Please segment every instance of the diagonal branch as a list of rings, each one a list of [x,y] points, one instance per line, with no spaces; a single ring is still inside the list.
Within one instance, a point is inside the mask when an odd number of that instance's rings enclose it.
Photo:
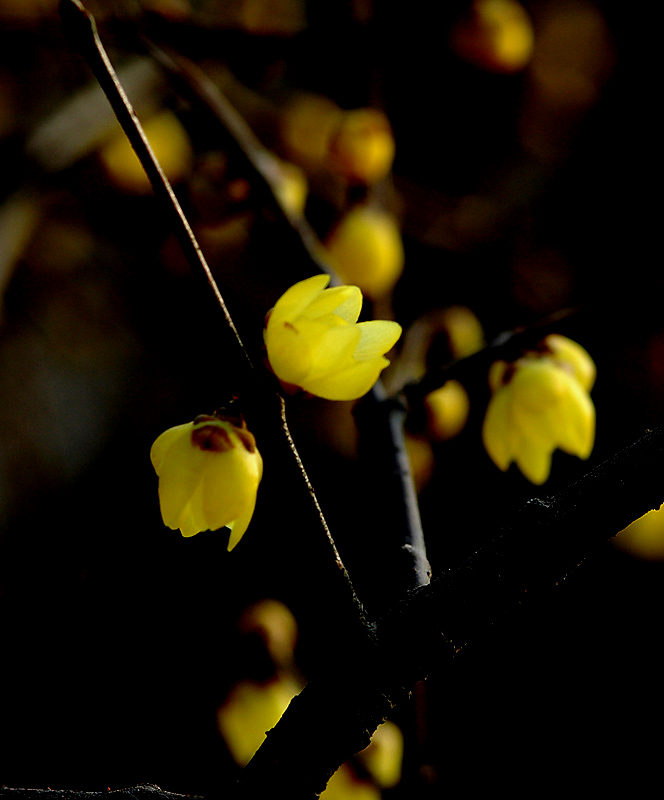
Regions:
[[[274,407],[269,403],[271,391],[266,381],[262,381],[254,368],[196,238],[168,180],[157,160],[127,96],[123,89],[97,32],[95,21],[79,0],[61,0],[60,11],[65,32],[84,57],[104,92],[151,182],[155,193],[168,213],[175,234],[194,275],[202,276],[211,290],[224,317],[227,339],[224,343],[225,357],[231,361],[229,368],[248,408],[257,408],[256,417],[257,421]],[[278,412],[280,429],[296,465],[328,544],[336,571],[340,597],[345,599],[343,616],[348,615],[360,632],[365,628],[364,613],[338,551],[312,486],[289,431],[285,415],[283,399],[281,399]]]
[[[664,485],[661,478],[664,461],[664,428],[657,428],[555,496],[530,500],[492,540],[462,563],[411,594],[378,623],[374,643],[362,651],[347,652],[345,666],[309,684],[293,702],[240,777],[234,800],[253,800],[271,793],[286,794],[294,800],[313,800],[334,770],[363,746],[393,705],[401,701],[417,682],[433,671],[448,670],[456,653],[467,644],[479,642],[527,602],[533,602],[549,592],[593,550],[650,509],[658,507],[664,499]]]

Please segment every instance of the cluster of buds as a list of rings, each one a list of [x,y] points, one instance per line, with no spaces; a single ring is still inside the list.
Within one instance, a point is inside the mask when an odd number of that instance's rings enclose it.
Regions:
[[[553,452],[557,449],[584,459],[588,458],[593,448],[595,432],[595,409],[589,394],[595,379],[595,365],[587,352],[578,344],[563,336],[551,335],[545,338],[535,350],[527,352],[515,362],[496,361],[490,369],[489,381],[492,392],[482,430],[484,446],[493,462],[505,472],[513,461],[528,480],[535,484],[543,484],[549,477]]]

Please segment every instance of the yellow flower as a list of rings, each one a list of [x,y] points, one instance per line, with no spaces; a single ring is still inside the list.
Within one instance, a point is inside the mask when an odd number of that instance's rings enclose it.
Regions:
[[[151,449],[151,460],[159,479],[159,495],[162,517],[165,524],[172,529],[180,529],[182,535],[188,537],[205,530],[216,530],[225,526],[231,529],[228,551],[232,550],[239,541],[249,525],[255,507],[257,490],[262,474],[262,459],[257,449],[253,435],[247,430],[212,416],[201,415],[192,422],[171,428],[157,438]]]
[[[404,268],[405,255],[400,231],[395,217],[382,209],[362,204],[350,209],[332,231],[325,243],[326,249],[335,270],[341,279],[358,285],[363,293],[373,299],[384,296],[392,290]]]
[[[333,168],[350,181],[371,185],[386,177],[392,166],[395,154],[395,141],[389,121],[382,111],[372,108],[360,108],[344,112],[338,119],[338,126],[331,141],[330,152]]]
[[[174,113],[164,110],[144,121],[143,127],[152,149],[168,179],[173,183],[183,180],[190,173],[193,162],[193,151],[191,142],[183,125]],[[99,157],[109,179],[117,188],[132,194],[146,194],[152,192],[152,185],[132,147],[121,130],[99,150]]]
[[[455,380],[449,380],[441,387],[428,394],[425,398],[425,408],[427,416],[427,432],[435,440],[440,442],[449,440],[457,436],[463,429],[469,416],[470,402],[468,395],[462,384]]]
[[[491,366],[489,381],[493,392],[484,421],[482,432],[483,442],[489,456],[503,472],[514,461],[527,479],[536,484],[543,484],[549,477],[553,452],[557,448],[583,459],[589,458],[594,443],[595,427],[595,409],[588,393],[588,370],[578,372],[578,363],[559,358],[546,351],[536,351],[527,354],[512,365],[500,360]],[[579,352],[574,349],[575,359]]]
[[[327,275],[317,275],[297,283],[284,293],[269,314],[264,335],[270,367],[283,384],[299,387],[312,394],[329,400],[351,400],[359,398],[371,389],[381,372],[390,363],[384,354],[390,350],[401,334],[401,327],[394,321],[370,321],[357,323],[362,303],[362,292],[357,286],[342,286],[326,289],[330,279]]]
[[[246,766],[266,737],[266,733],[277,724],[291,701],[301,690],[301,685],[294,677],[287,675],[276,677],[262,684],[251,680],[243,680],[234,685],[216,714],[220,731],[233,758],[239,766]]]

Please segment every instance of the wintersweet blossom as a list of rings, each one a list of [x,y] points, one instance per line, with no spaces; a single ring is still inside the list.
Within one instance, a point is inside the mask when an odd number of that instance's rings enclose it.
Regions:
[[[151,460],[159,479],[159,498],[163,522],[171,529],[180,529],[183,536],[188,537],[205,530],[216,530],[225,526],[231,529],[228,550],[232,550],[242,537],[250,522],[254,511],[258,486],[262,475],[262,459],[252,434],[244,427],[238,427],[230,422],[213,416],[201,415],[192,422],[168,429],[157,438],[151,449]]]
[[[492,393],[482,429],[483,442],[489,456],[500,469],[505,471],[514,461],[527,479],[536,484],[543,484],[550,475],[552,454],[557,448],[583,459],[588,458],[593,448],[595,432],[595,409],[589,394],[594,378],[594,364],[584,349],[564,337],[556,337],[552,342],[543,341],[536,351],[529,352],[512,364],[501,361],[493,363],[489,376]]]
[[[354,400],[367,393],[375,383],[380,373],[390,362],[385,356],[401,335],[401,327],[396,322],[380,320],[357,323],[362,304],[362,292],[357,286],[342,286],[327,288],[330,278],[326,275],[317,275],[294,284],[285,292],[268,315],[264,336],[270,367],[283,384],[298,387],[314,395],[331,400]]]

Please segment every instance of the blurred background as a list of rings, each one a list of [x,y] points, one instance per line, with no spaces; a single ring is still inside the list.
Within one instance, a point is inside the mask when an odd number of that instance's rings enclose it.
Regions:
[[[472,551],[531,496],[553,493],[663,421],[664,368],[657,193],[651,182],[660,148],[653,119],[657,44],[647,5],[583,0],[452,0],[448,3],[299,0],[90,0],[104,44],[194,227],[246,345],[260,361],[263,316],[287,286],[311,273],[226,135],[145,51],[145,36],[195,62],[229,99],[263,146],[262,162],[291,221],[307,220],[320,240],[320,255],[365,292],[367,314],[399,320],[406,332],[384,381],[392,387],[478,348],[501,333],[573,307],[556,330],[585,346],[598,365],[596,447],[587,463],[557,451],[548,483],[535,488],[513,467],[503,474],[488,459],[479,434],[489,394],[485,371],[452,389],[443,416],[409,422],[411,453],[434,575]],[[0,784],[97,790],[151,782],[171,791],[214,795],[242,761],[234,746],[233,687],[248,679],[268,692],[239,696],[240,720],[263,702],[279,706],[278,686],[297,687],[329,647],[319,616],[331,601],[311,554],[292,488],[268,458],[255,519],[240,546],[228,555],[225,534],[205,532],[187,540],[162,525],[149,449],[159,432],[220,406],[233,386],[219,342],[218,321],[193,281],[170,230],[85,63],[65,40],[53,0],[0,0]],[[648,525],[605,546],[499,635],[462,651],[449,675],[431,677],[392,720],[403,735],[403,761],[395,744],[386,776],[366,761],[353,764],[337,797],[440,797],[444,791],[524,790],[535,794],[553,785],[646,785],[661,741],[652,731],[662,711],[660,636],[664,595],[664,525],[649,517]],[[387,501],[359,461],[351,405],[293,397],[289,423],[360,598],[376,614],[390,598],[391,575],[378,514]]]

